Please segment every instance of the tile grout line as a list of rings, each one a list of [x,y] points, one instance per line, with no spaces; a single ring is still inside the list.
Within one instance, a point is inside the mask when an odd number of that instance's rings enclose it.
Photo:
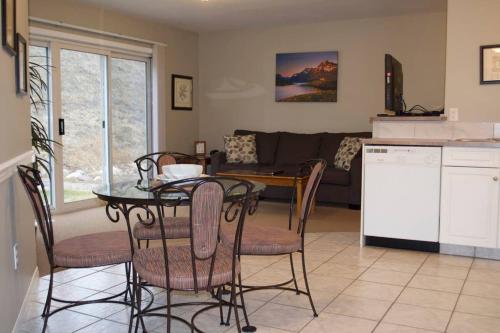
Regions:
[[[263,304],[259,309],[260,309],[266,305],[270,304],[275,305],[286,306],[291,307],[297,309],[305,310],[309,310],[312,311],[312,309],[308,309],[291,305],[285,305],[278,303],[271,302],[285,292],[287,291],[283,290],[275,296],[270,299]],[[328,259],[326,260],[316,268],[310,272],[307,273],[310,274],[316,270],[324,264],[347,249],[349,247],[353,245],[356,241],[351,242],[353,243],[348,244],[340,251],[336,253]],[[299,332],[305,328],[309,323],[315,319],[315,317],[313,317],[313,318],[300,328],[297,332]],[[326,234],[304,246],[306,247],[310,244],[315,242],[322,238],[331,233],[324,233]],[[270,326],[268,326],[268,327],[281,330],[281,328]],[[306,295],[296,295],[304,297]],[[253,312],[254,313],[258,312],[257,311],[257,310]],[[320,313],[323,311],[319,311]]]
[[[456,308],[460,299],[464,288],[471,271],[473,264],[476,259],[474,258],[471,263],[469,267],[468,271],[463,283],[456,301],[452,311],[449,319],[445,328],[445,332],[448,331],[449,326],[453,317],[456,312]]]
[[[414,278],[417,274],[417,273],[428,259],[430,255],[428,253],[427,256],[422,262],[414,273],[408,281],[403,287],[400,292],[397,296],[392,302],[380,319],[378,321],[376,325],[371,332],[375,332],[375,331],[380,325],[389,312],[393,307],[394,306],[401,295],[406,289],[410,283]]]
[[[323,313],[325,309],[329,307],[340,295],[354,283],[358,280],[359,276],[360,276],[365,272],[380,258],[388,251],[384,249],[378,258],[368,266],[366,266],[364,270],[350,283],[337,294],[318,314],[318,318],[321,313]],[[315,318],[314,317],[304,325],[298,332],[302,332]],[[333,258],[347,249],[350,245],[349,245],[342,251],[341,251],[332,257],[331,259]],[[358,241],[354,241],[351,245],[355,244]],[[362,249],[361,246],[360,249]],[[364,266],[359,266],[362,267]]]

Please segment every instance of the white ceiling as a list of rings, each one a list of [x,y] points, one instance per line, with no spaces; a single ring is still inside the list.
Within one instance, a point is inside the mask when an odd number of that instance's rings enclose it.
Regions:
[[[445,11],[447,0],[209,0],[205,2],[201,0],[79,0],[79,1],[166,23],[187,30],[200,32],[225,30],[249,27],[258,27],[332,20],[388,16],[437,11]]]

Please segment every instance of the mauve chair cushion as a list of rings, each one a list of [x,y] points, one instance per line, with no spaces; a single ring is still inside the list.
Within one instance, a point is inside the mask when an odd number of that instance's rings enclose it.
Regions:
[[[263,226],[252,223],[248,223],[244,225],[241,244],[241,255],[276,255],[294,253],[302,248],[302,240],[299,234],[294,230],[270,226]],[[221,228],[220,232],[222,244],[233,247],[234,242],[237,223],[221,223]]]
[[[190,236],[190,221],[188,217],[164,217],[164,226],[166,238],[168,239],[189,238]],[[139,240],[161,240],[162,238],[160,224],[157,220],[151,226],[146,224],[151,222],[148,220],[145,224],[138,222],[134,225],[133,232],[134,237]]]
[[[279,132],[275,132],[271,133],[256,131],[242,130],[239,129],[234,131],[234,135],[243,135],[256,134],[256,147],[258,159],[258,163],[265,165],[270,165],[274,164],[276,152],[280,136]]]
[[[169,281],[171,289],[182,290],[192,290],[194,287],[194,281],[192,267],[191,245],[176,245],[174,246],[168,246],[168,262],[170,277]],[[166,288],[166,271],[164,263],[164,256],[163,247],[153,247],[155,248],[141,249],[137,250],[134,255],[133,262],[134,267],[143,279],[156,286]],[[218,286],[223,285],[232,281],[232,267],[233,261],[232,250],[220,244],[217,248],[211,284],[211,286]],[[198,288],[205,289],[208,284],[210,273],[211,259],[207,260],[196,260],[196,268]],[[237,258],[235,258],[235,273],[239,275],[240,269],[240,265]]]
[[[296,165],[311,159],[317,158],[322,135],[318,134],[300,134],[285,132],[280,132],[280,137],[275,164],[278,165],[288,165],[292,164]]]
[[[355,132],[353,133],[321,133],[321,143],[319,149],[318,157],[326,160],[329,166],[334,164],[335,156],[340,146],[340,144],[344,137],[351,137],[370,138],[372,134],[369,132]]]
[[[130,262],[131,258],[130,243],[127,231],[115,231],[111,232],[106,232],[84,235],[66,239],[56,243],[53,248],[54,258],[54,263],[58,266],[68,268],[79,268],[96,267]]]

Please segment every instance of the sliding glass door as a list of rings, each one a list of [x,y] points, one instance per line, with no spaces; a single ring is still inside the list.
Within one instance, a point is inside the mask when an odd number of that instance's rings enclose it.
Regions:
[[[117,54],[108,51],[52,42],[47,49],[51,60],[51,79],[50,89],[53,93],[47,124],[49,128],[54,128],[52,138],[61,143],[62,147],[55,147],[56,155],[52,180],[52,187],[55,191],[54,202],[56,210],[61,212],[95,205],[96,200],[92,192],[93,187],[107,182],[137,179],[137,173],[133,160],[149,152],[150,134],[150,59]],[[33,46],[30,50],[34,56],[43,51]]]
[[[148,125],[149,121],[148,112],[148,94],[149,86],[148,63],[143,60],[136,60],[113,57],[111,61],[112,68],[111,73],[111,80],[112,84],[111,93],[111,102],[112,108],[111,117],[112,129],[111,148],[113,181],[119,181],[137,176],[136,166],[132,161],[145,154],[148,150]]]
[[[60,55],[61,91],[61,116],[58,122],[59,132],[62,138],[63,190],[64,203],[73,202],[93,198],[92,187],[107,181],[106,164],[106,138],[105,121],[108,110],[107,95],[107,56],[93,53],[65,49],[61,49]]]

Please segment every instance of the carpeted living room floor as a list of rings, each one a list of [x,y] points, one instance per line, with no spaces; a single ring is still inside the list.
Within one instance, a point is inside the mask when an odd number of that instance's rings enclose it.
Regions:
[[[118,230],[127,230],[124,222],[113,223],[106,217],[105,206],[96,208],[89,209],[71,213],[54,216],[54,236],[56,241],[76,236],[98,232]],[[311,215],[306,228],[306,232],[359,232],[360,228],[360,211],[351,210],[342,206],[331,206],[317,205],[315,211]],[[257,211],[254,215],[247,218],[245,223],[256,223],[275,226],[286,227],[288,223],[288,214],[289,204],[285,203],[265,201],[261,201]],[[48,263],[41,237],[37,234],[37,257],[40,276],[48,274]],[[188,211],[181,208],[178,212],[179,216],[186,215]]]

